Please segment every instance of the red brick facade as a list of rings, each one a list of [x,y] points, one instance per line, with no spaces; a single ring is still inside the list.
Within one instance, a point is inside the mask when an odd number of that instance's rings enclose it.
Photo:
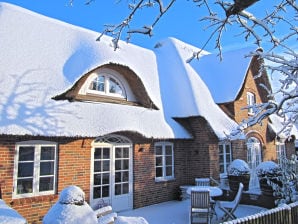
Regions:
[[[12,136],[0,135],[1,177],[1,183],[2,197],[5,202],[26,218],[29,223],[41,223],[42,218],[56,201],[61,190],[70,185],[77,185],[85,192],[87,201],[89,201],[90,193],[90,185],[91,143],[96,138],[57,138],[25,136]],[[217,178],[218,174],[217,160],[218,154],[218,141],[205,119],[198,117],[194,117],[186,119],[195,133],[194,139],[168,140],[163,139],[159,140],[145,138],[138,134],[134,133],[119,133],[131,140],[133,144],[133,207],[136,208],[175,199],[180,185],[194,184],[194,177],[207,177],[211,175]],[[16,143],[31,140],[41,140],[55,142],[58,144],[58,161],[57,190],[56,194],[51,195],[13,199],[13,178]],[[159,182],[155,182],[155,168],[154,143],[160,141],[169,141],[174,143],[174,179],[169,181]]]

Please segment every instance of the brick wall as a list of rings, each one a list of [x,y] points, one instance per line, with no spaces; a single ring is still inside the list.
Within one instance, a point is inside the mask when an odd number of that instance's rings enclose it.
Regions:
[[[90,198],[90,176],[91,144],[94,138],[58,138],[23,136],[0,136],[1,178],[2,196],[6,203],[11,205],[15,209],[31,223],[41,223],[42,218],[57,200],[60,192],[67,186],[72,185],[77,185],[85,192],[87,202]],[[195,177],[207,177],[212,176],[217,179],[219,175],[218,158],[218,140],[208,123],[203,117],[192,117],[185,120],[194,137],[193,139],[186,139],[174,140],[145,138],[137,133],[127,132],[117,133],[130,139],[133,144],[133,166],[134,170],[133,174],[134,182],[133,186],[134,196],[134,208],[137,208],[175,199],[178,196],[179,186],[194,184]],[[13,176],[15,145],[16,141],[41,140],[56,142],[58,145],[58,168],[57,193],[53,195],[35,197],[19,199],[12,199]],[[170,181],[160,182],[155,182],[155,168],[154,143],[159,141],[168,141],[174,143],[174,165],[175,179]]]
[[[71,139],[39,137],[21,136],[0,136],[0,147],[1,169],[0,168],[1,183],[2,197],[5,202],[13,208],[17,210],[22,216],[26,218],[29,223],[40,223],[43,217],[54,203],[57,201],[59,192],[67,186],[74,185],[81,187],[86,194],[88,200],[89,200],[90,182],[90,145],[91,139]],[[17,199],[12,199],[13,185],[14,157],[15,151],[15,142],[26,141],[29,140],[41,140],[52,141],[58,143],[58,165],[59,169],[58,174],[58,190],[57,194],[51,195],[33,197],[29,197]]]

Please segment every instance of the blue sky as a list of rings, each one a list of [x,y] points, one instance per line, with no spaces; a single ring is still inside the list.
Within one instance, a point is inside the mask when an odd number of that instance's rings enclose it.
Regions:
[[[85,0],[74,0],[73,6],[69,6],[69,0],[6,0],[5,2],[11,3],[36,12],[46,16],[61,20],[71,24],[87,28],[96,31],[100,33],[104,28],[103,24],[115,24],[119,22],[128,15],[129,11],[127,5],[127,0],[122,0],[117,5],[118,0],[96,0],[89,5],[85,5]],[[189,0],[177,0],[175,4],[161,20],[154,30],[154,35],[150,37],[138,34],[133,36],[131,40],[132,43],[148,48],[153,48],[158,41],[168,37],[174,37],[198,47],[202,47],[208,38],[212,30],[204,30],[205,25],[199,22],[200,19],[205,11],[201,8],[195,6],[193,2]],[[244,37],[235,37],[240,31],[233,32],[229,30],[225,33],[223,42],[224,50],[247,46],[252,44],[244,41]],[[151,24],[147,21],[152,21],[154,11],[142,10],[142,17],[135,17],[139,25],[132,28],[138,28],[145,24]],[[265,12],[265,8],[279,1],[275,0],[270,3],[267,1],[259,1],[249,9],[251,12],[256,13]],[[215,42],[211,41],[205,50],[214,51]]]

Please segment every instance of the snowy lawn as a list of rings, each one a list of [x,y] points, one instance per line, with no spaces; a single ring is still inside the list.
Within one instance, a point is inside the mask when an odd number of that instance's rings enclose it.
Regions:
[[[139,216],[143,217],[151,224],[189,224],[189,219],[190,199],[182,201],[171,201],[158,204],[137,209],[129,211],[121,212],[118,213],[118,216]],[[248,205],[244,205],[240,204],[235,213],[238,218],[243,217],[254,214],[263,210],[268,210],[265,208]],[[219,218],[223,216],[223,212],[216,207],[216,211]],[[218,223],[221,222],[214,217],[211,223]]]

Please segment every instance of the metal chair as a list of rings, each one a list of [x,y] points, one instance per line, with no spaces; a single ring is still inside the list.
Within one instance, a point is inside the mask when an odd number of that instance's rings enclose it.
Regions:
[[[205,190],[195,191],[191,191],[191,199],[190,218],[190,222],[191,224],[196,223],[210,223],[210,193],[208,189],[203,189]],[[197,220],[197,222],[195,222],[193,221]]]
[[[237,218],[234,213],[238,206],[240,202],[242,196],[243,188],[243,184],[241,183],[240,182],[237,193],[233,201],[219,201],[218,204],[219,205],[218,207],[225,213],[223,217],[222,216],[222,221],[227,221],[229,218],[232,219],[232,220]]]

